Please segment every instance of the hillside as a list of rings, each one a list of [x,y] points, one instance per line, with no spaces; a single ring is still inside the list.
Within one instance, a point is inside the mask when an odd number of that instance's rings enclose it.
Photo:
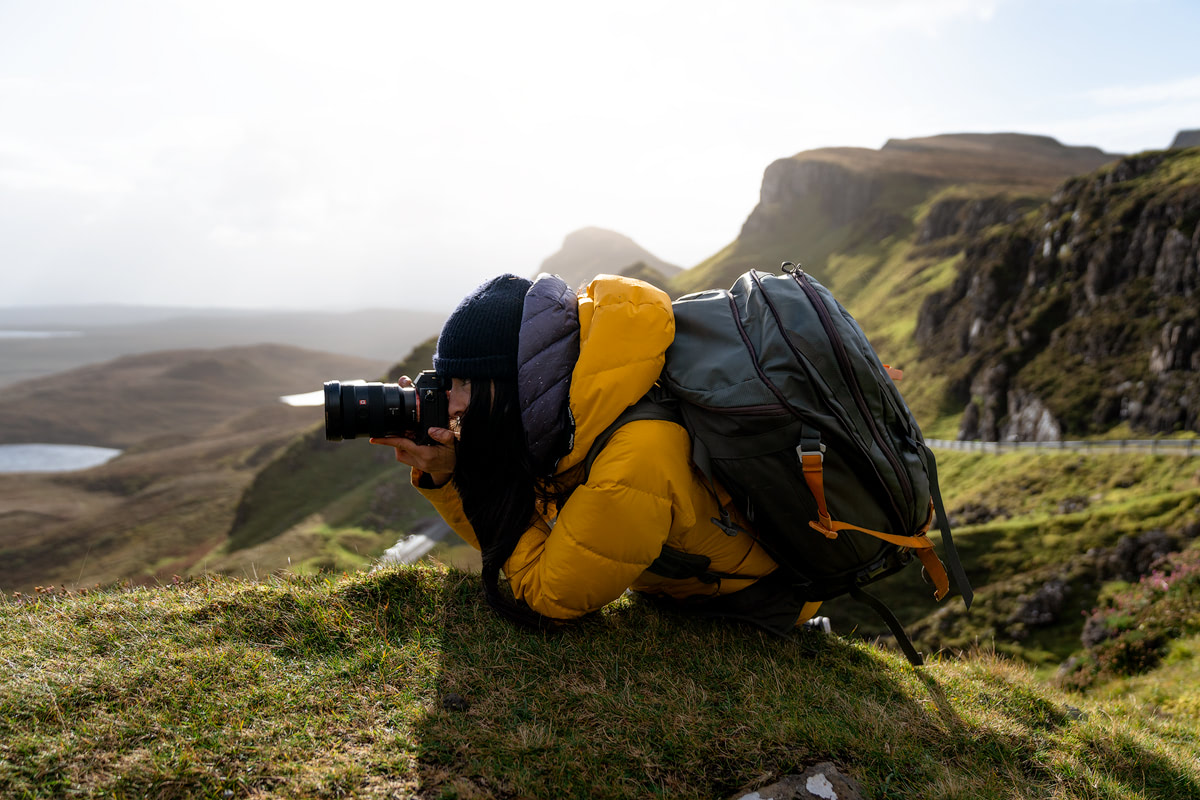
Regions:
[[[222,350],[180,351],[126,357],[106,364],[12,386],[0,391],[0,430],[6,440],[96,444],[126,448],[120,457],[98,468],[66,474],[0,474],[0,590],[31,590],[34,585],[88,585],[126,580],[143,583],[212,567],[253,575],[253,561],[217,556],[229,534],[242,493],[260,469],[300,433],[320,423],[321,408],[292,408],[279,401],[280,395],[312,390],[325,378],[358,375],[379,369],[374,362],[274,345]],[[297,546],[282,558],[296,557],[297,567],[313,552]],[[373,545],[381,550],[395,539]]]
[[[1065,182],[1048,201],[1020,219],[996,225],[968,243],[953,282],[924,298],[915,334],[922,360],[944,365],[948,405],[967,408],[957,435],[966,439],[1057,440],[1065,436],[1096,435],[1123,424],[1137,432],[1166,433],[1200,430],[1200,250],[1200,149],[1145,153]]]
[[[1052,670],[1082,649],[1086,614],[1116,587],[1148,577],[1173,555],[1195,547],[1200,533],[1200,459],[1171,455],[1016,450],[1002,454],[937,451],[940,482],[958,551],[975,590],[975,601],[969,612],[956,597],[935,604],[917,566],[871,587],[902,620],[911,639],[926,652],[964,652],[984,642],[1001,651]],[[831,616],[836,631],[868,636],[887,635],[886,626],[871,609],[848,598],[824,605],[821,613]]]
[[[559,275],[572,287],[581,287],[598,274],[629,274],[657,285],[665,285],[670,278],[680,272],[680,268],[664,262],[624,235],[591,226],[574,232],[566,237],[561,248],[542,262],[539,271]]]
[[[325,379],[375,377],[383,372],[386,362],[300,349],[279,344],[218,349],[165,350],[132,355],[0,388],[0,442],[32,442],[78,444],[126,448],[157,436],[191,437],[264,405],[277,404],[281,396],[317,390]]]
[[[15,797],[99,797],[732,798],[821,762],[832,762],[870,798],[1008,800],[1065,798],[1186,800],[1200,795],[1200,726],[1185,704],[1195,701],[1195,660],[1178,661],[1155,675],[1158,693],[1078,695],[1046,687],[1024,667],[985,652],[916,669],[877,648],[815,633],[777,640],[751,630],[667,615],[627,600],[557,635],[522,634],[489,612],[479,596],[477,579],[442,570],[410,567],[333,579],[242,581],[211,578],[142,589],[0,599],[0,659],[11,677],[0,683],[0,795]]]

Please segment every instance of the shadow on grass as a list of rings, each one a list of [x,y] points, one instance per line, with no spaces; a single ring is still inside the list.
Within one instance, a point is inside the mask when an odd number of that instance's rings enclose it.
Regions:
[[[490,613],[473,577],[447,575],[439,630],[441,645],[435,699],[414,729],[422,797],[720,797],[757,787],[821,761],[832,761],[863,784],[867,797],[1050,797],[1066,788],[1068,795],[1119,798],[1139,791],[1152,798],[1200,797],[1200,781],[1168,756],[1125,734],[1080,722],[1032,685],[983,667],[965,668],[953,661],[914,671],[896,657],[835,637],[804,633],[782,640],[742,627],[668,614],[638,602],[623,601],[557,634],[534,634],[513,629]]]

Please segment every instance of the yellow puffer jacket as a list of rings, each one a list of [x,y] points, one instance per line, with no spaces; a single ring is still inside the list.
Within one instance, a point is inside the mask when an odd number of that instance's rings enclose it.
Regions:
[[[594,460],[586,483],[577,487],[556,517],[554,508],[526,532],[503,568],[515,596],[546,617],[569,619],[594,611],[619,597],[627,588],[676,598],[737,592],[776,569],[774,561],[745,533],[730,537],[710,521],[719,515],[719,504],[689,464],[690,442],[685,429],[669,421],[637,420],[620,427]],[[596,438],[621,412],[647,392],[660,375],[666,350],[674,338],[674,321],[668,296],[648,284],[622,277],[600,276],[579,295],[580,355],[572,373],[569,403],[576,423],[574,447],[557,465],[560,475],[583,461]],[[711,571],[747,577],[707,585],[696,579],[670,580],[645,571],[666,544],[683,552],[708,556]],[[448,524],[471,545],[480,547],[452,483],[437,489],[419,488]],[[422,473],[414,469],[412,479],[415,487]]]

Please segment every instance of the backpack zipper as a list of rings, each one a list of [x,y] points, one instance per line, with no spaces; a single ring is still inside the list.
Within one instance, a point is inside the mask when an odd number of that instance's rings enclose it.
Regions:
[[[803,290],[816,311],[822,325],[831,343],[844,379],[850,387],[856,404],[862,416],[867,422],[874,440],[884,454],[896,475],[904,492],[907,503],[911,506],[914,502],[912,485],[898,457],[878,430],[873,416],[870,412],[859,382],[850,363],[842,338],[834,325],[829,311],[818,292],[809,281],[807,274],[797,267],[794,271],[788,272]],[[898,522],[903,522],[904,518],[897,508]]]

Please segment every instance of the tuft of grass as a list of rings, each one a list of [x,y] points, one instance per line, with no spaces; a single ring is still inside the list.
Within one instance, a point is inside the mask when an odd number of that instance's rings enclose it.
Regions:
[[[1100,705],[1039,684],[1028,667],[980,650],[961,660],[937,660],[920,670],[868,644],[810,633],[779,640],[741,627],[669,615],[628,599],[553,635],[513,630],[488,610],[471,576],[433,567],[405,567],[332,579],[289,577],[254,583],[214,577],[157,588],[11,598],[0,604],[0,795],[18,797],[611,797],[722,797],[827,759],[861,782],[868,797],[1062,798],[1193,797],[1200,793],[1199,727],[1194,716],[1149,714],[1142,703],[1116,696]]]

